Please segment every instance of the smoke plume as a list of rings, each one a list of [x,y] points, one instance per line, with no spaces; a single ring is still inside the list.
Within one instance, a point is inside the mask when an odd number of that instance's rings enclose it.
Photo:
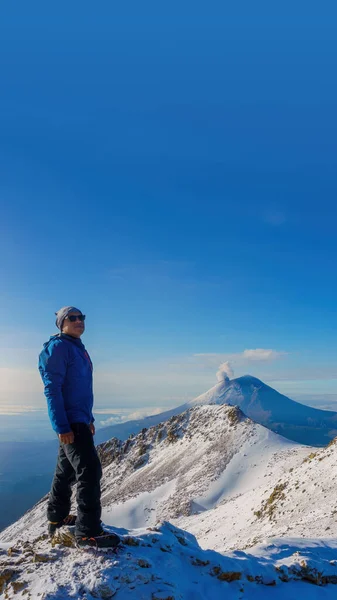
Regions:
[[[219,382],[225,381],[234,377],[234,372],[229,361],[226,361],[219,366],[219,369],[216,375]]]

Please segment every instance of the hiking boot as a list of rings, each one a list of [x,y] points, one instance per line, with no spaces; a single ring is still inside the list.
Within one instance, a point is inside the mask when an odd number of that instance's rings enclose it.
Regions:
[[[118,535],[109,532],[103,529],[97,536],[85,537],[76,537],[76,542],[77,546],[82,547],[107,548],[113,548],[117,547],[120,543],[120,539]]]
[[[62,520],[57,522],[53,522],[49,521],[48,524],[48,532],[51,537],[55,534],[56,530],[65,525],[71,526],[75,525],[76,517],[77,519],[76,515],[69,515]]]

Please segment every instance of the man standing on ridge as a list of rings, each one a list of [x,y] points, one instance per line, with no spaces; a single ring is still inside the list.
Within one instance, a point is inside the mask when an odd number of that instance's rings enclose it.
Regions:
[[[101,523],[101,498],[100,481],[102,474],[101,464],[93,440],[95,430],[93,413],[92,362],[80,338],[84,331],[85,314],[73,306],[65,306],[56,313],[56,324],[61,333],[51,336],[49,341],[45,343],[39,358],[39,370],[45,387],[44,392],[47,399],[49,416],[53,428],[60,441],[57,464],[48,501],[47,512],[49,534],[54,536],[55,530],[63,525],[75,525],[75,535],[78,546],[116,547],[120,541],[118,536],[103,529]],[[69,514],[71,503],[71,485],[77,482],[77,518]]]

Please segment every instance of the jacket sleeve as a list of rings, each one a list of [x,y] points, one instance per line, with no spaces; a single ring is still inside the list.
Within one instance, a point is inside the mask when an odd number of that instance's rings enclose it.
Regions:
[[[65,377],[67,369],[67,360],[68,350],[65,345],[59,342],[51,344],[40,353],[39,360],[39,369],[44,385],[44,393],[47,399],[49,417],[54,430],[57,434],[70,432],[71,430],[66,414],[62,392],[62,387]]]
[[[90,357],[87,351],[85,351],[87,357],[90,365],[91,373],[91,388],[92,390],[93,382],[93,374],[92,376],[93,370],[93,365]],[[91,423],[94,423],[95,419],[91,408],[90,412],[91,416]]]

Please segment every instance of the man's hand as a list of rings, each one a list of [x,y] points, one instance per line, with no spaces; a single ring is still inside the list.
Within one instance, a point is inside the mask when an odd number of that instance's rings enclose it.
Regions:
[[[66,444],[72,444],[74,441],[74,435],[73,431],[71,431],[66,433],[60,434],[58,434],[59,439],[61,443]]]
[[[95,428],[94,423],[90,423],[89,426],[91,432],[94,437],[95,434]]]

